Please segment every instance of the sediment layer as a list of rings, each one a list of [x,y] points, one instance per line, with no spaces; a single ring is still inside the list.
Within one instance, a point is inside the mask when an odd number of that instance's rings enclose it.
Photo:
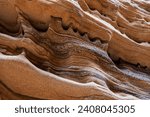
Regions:
[[[130,0],[126,1],[120,0],[0,0],[0,99],[150,99],[150,19],[150,2],[145,0]]]

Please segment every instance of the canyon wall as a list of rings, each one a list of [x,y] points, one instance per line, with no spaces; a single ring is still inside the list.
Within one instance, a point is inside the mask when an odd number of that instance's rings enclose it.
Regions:
[[[150,99],[150,1],[146,0],[0,0],[0,99],[80,99]]]

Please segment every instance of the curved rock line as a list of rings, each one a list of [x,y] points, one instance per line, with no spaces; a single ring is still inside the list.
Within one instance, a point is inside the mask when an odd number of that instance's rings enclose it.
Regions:
[[[150,48],[149,44],[150,30],[149,20],[150,22],[149,2],[145,1],[139,1],[133,0],[126,2],[119,0],[56,0],[0,0],[0,88],[0,98],[3,99],[150,99],[150,64],[149,60],[150,56]],[[6,14],[9,12],[10,15]]]

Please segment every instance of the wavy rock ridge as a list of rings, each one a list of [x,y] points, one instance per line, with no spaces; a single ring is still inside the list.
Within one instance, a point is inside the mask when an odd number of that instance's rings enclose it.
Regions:
[[[150,99],[150,20],[150,2],[146,0],[0,0],[0,99]]]

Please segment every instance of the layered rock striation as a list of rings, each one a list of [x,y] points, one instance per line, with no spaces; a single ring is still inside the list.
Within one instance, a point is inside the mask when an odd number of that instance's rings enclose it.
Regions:
[[[150,2],[146,0],[0,0],[0,99],[80,99],[150,99]]]

